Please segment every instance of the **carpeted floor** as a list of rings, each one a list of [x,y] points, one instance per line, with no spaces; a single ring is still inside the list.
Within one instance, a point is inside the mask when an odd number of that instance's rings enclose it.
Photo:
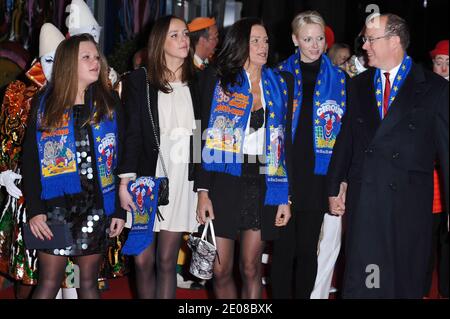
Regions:
[[[130,285],[128,277],[122,277],[124,278],[113,279],[108,281],[109,289],[105,291],[101,294],[102,299],[133,299],[133,294]],[[176,296],[177,299],[205,299],[212,298],[212,291],[205,289],[192,290],[188,289],[177,289]],[[0,299],[14,299],[14,292],[12,287],[8,288],[0,291]],[[264,290],[263,297],[268,298],[266,293]]]
[[[128,277],[121,278],[108,280],[109,288],[101,294],[101,299],[133,299],[133,295],[132,291]],[[177,289],[176,296],[177,299],[206,299],[213,298],[213,294],[211,289],[201,289],[197,290],[183,289]],[[433,278],[431,293],[428,299],[440,299],[437,291],[437,275],[435,271]],[[13,287],[9,287],[0,291],[0,299],[14,299],[14,292]],[[263,299],[267,299],[267,292],[264,288],[263,295]],[[329,299],[335,299],[335,295],[331,294]]]

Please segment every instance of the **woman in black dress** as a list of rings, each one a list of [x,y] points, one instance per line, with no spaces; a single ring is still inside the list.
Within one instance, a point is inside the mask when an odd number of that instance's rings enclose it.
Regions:
[[[290,217],[290,209],[288,203],[287,175],[284,158],[285,117],[289,98],[285,79],[265,66],[268,54],[268,37],[265,29],[259,20],[250,18],[238,21],[230,29],[225,39],[223,48],[217,58],[217,68],[207,68],[200,76],[199,82],[201,86],[202,127],[207,128],[207,138],[202,155],[202,164],[196,176],[196,187],[199,195],[197,213],[199,222],[204,223],[208,214],[214,221],[218,255],[214,267],[214,291],[217,298],[236,298],[238,294],[233,278],[234,250],[234,242],[240,235],[240,262],[243,284],[241,298],[260,298],[262,290],[261,279],[261,258],[266,240],[276,239],[278,227],[286,225]]]
[[[107,77],[108,67],[93,38],[87,34],[82,34],[63,41],[56,52],[52,81],[49,85],[34,101],[24,142],[23,165],[24,192],[27,199],[27,217],[32,233],[41,240],[51,239],[53,235],[48,224],[67,223],[73,238],[72,245],[49,250],[39,250],[39,282],[32,298],[51,298],[55,297],[63,279],[68,256],[74,257],[80,269],[78,296],[82,298],[99,298],[97,282],[99,268],[108,235],[113,238],[121,233],[124,223],[125,213],[116,202],[114,170],[117,162],[120,125],[120,116],[118,112],[119,100],[108,90]]]

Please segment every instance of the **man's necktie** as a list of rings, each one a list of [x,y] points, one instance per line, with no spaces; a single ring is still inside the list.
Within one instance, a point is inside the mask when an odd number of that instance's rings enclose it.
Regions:
[[[390,95],[391,88],[390,79],[390,74],[389,72],[385,72],[384,74],[386,78],[384,94],[383,107],[383,117],[384,119],[388,111]]]

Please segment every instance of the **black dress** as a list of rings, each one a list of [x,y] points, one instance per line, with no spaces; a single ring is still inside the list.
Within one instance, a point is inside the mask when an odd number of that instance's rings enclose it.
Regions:
[[[92,136],[88,125],[82,125],[88,120],[89,114],[89,109],[83,105],[75,105],[73,109],[77,163],[77,167],[80,177],[82,192],[78,194],[65,196],[67,204],[63,207],[51,206],[47,215],[47,222],[53,223],[60,222],[64,222],[68,223],[74,240],[72,246],[51,250],[44,250],[47,253],[64,256],[79,256],[104,253],[107,242],[107,232],[110,221],[102,209],[98,209],[97,200],[95,195],[98,186],[96,180],[97,177],[95,163],[91,157],[96,155],[91,147],[93,145]]]
[[[242,172],[241,176],[242,180],[241,189],[243,197],[242,204],[240,211],[240,217],[239,228],[242,230],[259,230],[261,227],[261,216],[264,200],[264,196],[265,182],[264,175],[259,173],[260,164],[258,161],[254,162],[249,160],[249,156],[245,155],[244,158],[244,162],[242,165]],[[250,129],[256,131],[264,125],[264,109],[262,108],[251,113],[250,122]]]

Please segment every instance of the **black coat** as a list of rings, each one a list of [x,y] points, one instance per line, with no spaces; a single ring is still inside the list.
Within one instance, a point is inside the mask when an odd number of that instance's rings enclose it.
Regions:
[[[118,174],[131,173],[135,173],[139,176],[155,176],[156,168],[158,157],[158,150],[152,125],[150,120],[147,99],[147,93],[146,89],[147,81],[144,70],[141,68],[132,72],[125,77],[123,81],[122,92],[122,100],[125,118],[125,134],[124,143],[122,147],[123,152],[118,170]],[[160,140],[159,125],[158,100],[158,90],[150,85],[149,89],[150,95],[150,103],[158,140]],[[194,110],[194,115],[196,120],[200,119],[195,79],[188,83],[190,91]],[[189,170],[189,180],[193,180],[194,176],[193,153],[193,139],[191,136],[191,158]],[[169,159],[163,159],[167,162]]]
[[[445,189],[445,198],[448,198],[449,134],[449,93],[448,82],[417,64],[413,64],[412,68],[384,120],[380,120],[375,96],[373,68],[351,80],[348,95],[348,111],[343,120],[343,126],[335,146],[328,174],[330,197],[338,194],[340,181],[348,181],[346,204],[347,232],[345,272],[343,296],[347,298],[422,298],[424,289],[426,271],[431,251],[432,210],[433,190],[433,168],[437,153],[441,164]],[[366,281],[373,282],[374,268],[375,264],[379,270],[379,288],[367,288]]]

